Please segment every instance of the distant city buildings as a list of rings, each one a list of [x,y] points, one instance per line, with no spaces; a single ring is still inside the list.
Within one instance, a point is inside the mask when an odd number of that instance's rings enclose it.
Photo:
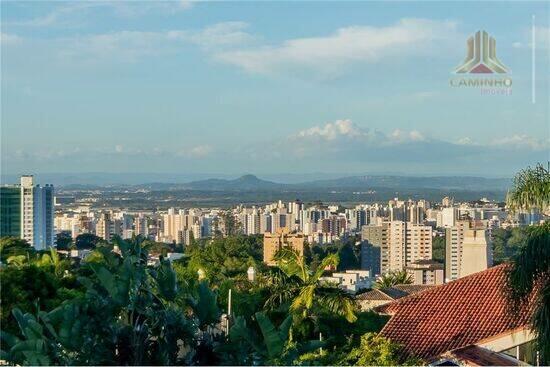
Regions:
[[[378,258],[367,260],[364,262],[374,264],[380,264],[379,273],[377,268],[371,268],[377,274],[382,274],[393,271],[400,271],[405,269],[408,264],[420,260],[431,260],[432,254],[432,227],[400,221],[386,221],[379,225],[371,225],[363,226],[362,231],[362,240],[379,249],[370,251],[371,256],[377,256]]]
[[[130,210],[120,207],[95,207],[101,191],[88,191],[85,195],[66,190],[60,196],[71,200],[56,200],[55,231],[70,233],[73,238],[85,233],[94,234],[108,241],[117,235],[125,239],[141,236],[155,241],[185,246],[197,240],[226,235],[228,231],[245,235],[259,235],[264,237],[264,256],[266,263],[273,264],[273,254],[282,246],[294,246],[301,254],[306,243],[311,246],[331,244],[337,241],[351,241],[360,257],[360,270],[367,271],[372,279],[392,271],[407,271],[416,284],[429,285],[457,279],[473,272],[481,271],[492,265],[492,237],[496,229],[515,227],[541,221],[545,218],[540,212],[534,211],[511,214],[503,205],[484,199],[473,202],[459,202],[447,196],[440,203],[423,200],[403,200],[395,198],[383,203],[358,204],[348,207],[318,203],[305,203],[299,200],[284,202],[280,200],[266,205],[249,206],[239,205],[230,209],[212,208],[179,208]],[[34,240],[35,233],[44,233],[45,221],[35,227],[35,208],[48,208],[48,191],[53,193],[53,188],[47,186],[37,190],[33,184],[25,183],[24,190],[21,185],[2,187],[2,233],[11,233]],[[442,264],[432,261],[432,247],[436,236],[445,238]],[[126,199],[124,193],[118,193],[115,199],[123,205]],[[26,212],[26,223],[12,219],[22,217]],[[41,198],[35,205],[35,196]]]
[[[304,252],[304,235],[301,233],[291,233],[286,229],[280,229],[275,233],[266,232],[264,235],[263,244],[263,260],[267,265],[275,265],[274,257],[277,252],[283,248],[286,247],[293,249],[303,256]]]
[[[445,283],[444,272],[444,267],[441,263],[431,260],[423,259],[425,260],[418,260],[410,263],[406,266],[405,270],[411,277],[413,281],[413,284],[420,285],[437,285]]]
[[[371,288],[373,283],[373,278],[368,270],[353,270],[347,270],[343,272],[334,272],[329,276],[321,277],[320,281],[334,284],[347,291],[351,293],[354,293],[361,290]]]

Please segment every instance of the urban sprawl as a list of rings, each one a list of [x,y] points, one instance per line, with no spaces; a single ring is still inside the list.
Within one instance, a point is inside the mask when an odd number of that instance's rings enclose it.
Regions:
[[[439,202],[405,200],[396,198],[384,203],[362,204],[347,208],[336,204],[326,205],[319,203],[309,204],[297,200],[290,202],[279,201],[263,206],[245,207],[241,205],[229,209],[215,208],[171,208],[167,210],[134,211],[122,209],[95,209],[87,202],[69,201],[65,203],[57,198],[52,185],[38,186],[32,176],[21,176],[20,185],[2,185],[2,236],[21,237],[39,251],[56,245],[56,235],[65,234],[74,240],[82,234],[91,234],[110,242],[116,235],[126,240],[138,235],[153,241],[174,245],[173,251],[164,255],[171,259],[180,258],[185,247],[197,240],[226,234],[263,235],[263,253],[265,263],[272,266],[275,253],[283,247],[290,247],[303,255],[306,246],[325,245],[340,241],[352,241],[360,255],[360,268],[336,272],[324,278],[351,292],[371,287],[376,278],[387,273],[405,271],[412,277],[414,284],[425,285],[442,284],[491,267],[493,263],[492,233],[497,229],[516,227],[540,223],[545,219],[538,210],[510,213],[503,203],[493,202],[483,198],[475,202],[457,202],[446,196]],[[444,262],[433,261],[433,243],[438,239],[444,242]],[[83,258],[90,250],[70,249],[70,256]],[[158,261],[158,254],[152,254],[150,262]]]

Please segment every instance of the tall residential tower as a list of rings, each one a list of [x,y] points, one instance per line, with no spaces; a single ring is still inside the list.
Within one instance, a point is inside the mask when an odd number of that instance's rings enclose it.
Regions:
[[[32,175],[21,176],[20,197],[20,222],[21,238],[27,240],[36,250],[43,250],[54,245],[54,239],[55,235],[54,226],[54,190],[53,185],[48,185],[42,186],[38,185],[34,185],[34,180]]]

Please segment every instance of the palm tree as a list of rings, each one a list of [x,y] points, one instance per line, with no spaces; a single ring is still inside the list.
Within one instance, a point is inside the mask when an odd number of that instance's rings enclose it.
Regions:
[[[539,209],[544,212],[550,208],[550,170],[545,168],[540,163],[534,168],[529,167],[521,171],[515,176],[512,190],[510,190],[507,196],[507,205],[513,210],[524,210]]]
[[[36,262],[41,266],[51,266],[54,268],[54,272],[57,276],[62,277],[65,271],[70,267],[70,263],[68,261],[61,258],[60,257],[56,249],[50,248],[50,254],[44,253],[41,258]]]
[[[354,311],[354,302],[351,295],[339,288],[321,281],[325,268],[336,268],[340,259],[337,254],[331,254],[324,258],[316,271],[312,271],[305,261],[304,257],[294,250],[289,248],[283,248],[274,256],[279,270],[272,271],[271,284],[271,293],[266,302],[266,306],[272,309],[290,301],[290,309],[299,319],[308,318],[316,307],[344,317],[349,322],[354,322],[356,318]]]
[[[385,274],[378,278],[374,286],[377,289],[383,289],[390,288],[396,285],[403,284],[412,284],[413,280],[411,276],[405,271],[392,271],[394,272],[389,272]]]
[[[507,283],[511,309],[517,311],[517,304],[526,304],[532,300],[533,292],[536,292],[533,305],[533,312],[530,320],[531,326],[537,338],[537,343],[542,362],[550,362],[550,221],[542,225],[529,228],[526,244],[514,258],[509,269]],[[539,164],[534,168],[528,168],[519,172],[514,179],[514,185],[507,198],[507,202],[512,211],[538,209],[545,211],[549,210],[550,196],[550,171]]]

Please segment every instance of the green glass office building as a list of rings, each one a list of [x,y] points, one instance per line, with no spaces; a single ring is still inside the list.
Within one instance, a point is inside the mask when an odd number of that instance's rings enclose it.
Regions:
[[[19,186],[0,186],[0,237],[7,236],[20,237],[21,233],[20,227],[21,193]]]

